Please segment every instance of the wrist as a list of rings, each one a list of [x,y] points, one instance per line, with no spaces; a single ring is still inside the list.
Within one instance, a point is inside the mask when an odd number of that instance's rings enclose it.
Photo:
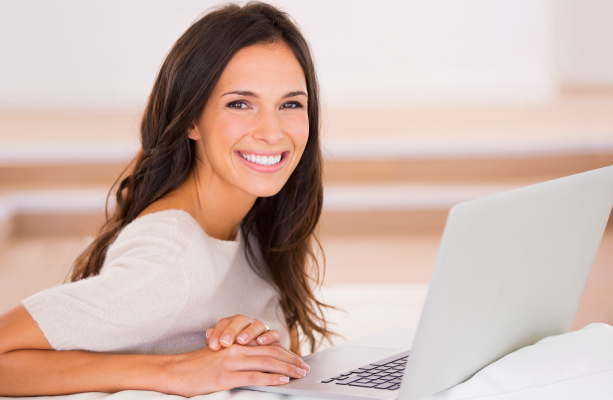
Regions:
[[[183,354],[177,355],[160,355],[154,356],[153,362],[150,365],[151,368],[149,385],[152,390],[162,393],[176,395],[180,395],[180,383],[181,379],[180,368],[180,364]]]

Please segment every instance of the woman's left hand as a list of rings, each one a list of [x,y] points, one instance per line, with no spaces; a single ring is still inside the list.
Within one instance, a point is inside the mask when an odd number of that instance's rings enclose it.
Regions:
[[[229,347],[236,342],[242,345],[262,345],[279,344],[281,338],[280,333],[276,330],[271,330],[267,333],[267,326],[261,321],[238,314],[232,317],[223,318],[216,324],[215,328],[211,328],[206,331],[206,338],[205,342],[210,349],[216,351],[223,347]]]

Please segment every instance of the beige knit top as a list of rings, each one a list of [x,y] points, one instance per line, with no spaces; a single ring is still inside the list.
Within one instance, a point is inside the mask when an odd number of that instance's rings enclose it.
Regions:
[[[100,275],[48,289],[25,299],[22,303],[36,321],[53,348],[57,350],[84,350],[98,352],[157,354],[175,354],[188,352],[204,347],[205,331],[216,324],[221,318],[241,314],[261,320],[281,333],[283,346],[289,347],[289,334],[283,322],[283,314],[279,306],[278,295],[272,284],[263,279],[251,269],[246,260],[244,239],[239,232],[235,241],[222,241],[207,236],[198,223],[186,212],[179,210],[168,210],[145,215],[137,219],[125,227],[108,250]]]

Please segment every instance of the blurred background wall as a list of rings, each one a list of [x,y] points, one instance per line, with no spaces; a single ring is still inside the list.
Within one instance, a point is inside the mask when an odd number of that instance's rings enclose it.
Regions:
[[[324,1],[295,2],[278,0],[272,2],[288,11],[297,21],[312,45],[326,102],[329,107],[374,107],[437,103],[549,101],[555,98],[561,85],[613,85],[613,54],[611,50],[613,3],[609,0],[574,1],[570,0],[471,0],[456,2],[448,0],[418,1]],[[141,111],[160,64],[173,43],[199,14],[220,3],[216,1],[114,0],[102,2],[67,0],[2,0],[0,4],[0,48],[2,55],[0,66],[0,111]]]
[[[312,45],[323,95],[323,133],[326,162],[326,203],[320,232],[328,257],[327,284],[334,285],[367,283],[427,285],[447,211],[453,203],[510,188],[613,164],[613,0],[555,0],[305,1],[273,0],[293,16]],[[69,0],[0,0],[0,313],[30,293],[61,282],[74,259],[101,222],[105,193],[138,147],[138,119],[165,54],[190,23],[219,1],[108,0],[104,2]],[[612,235],[606,234],[575,326],[594,321],[613,323]]]

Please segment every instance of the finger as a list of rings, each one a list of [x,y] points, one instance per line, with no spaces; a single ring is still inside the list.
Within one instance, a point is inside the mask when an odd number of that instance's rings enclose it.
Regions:
[[[232,322],[232,318],[222,318],[213,329],[209,336],[209,347],[213,350],[219,350],[221,347],[220,340],[222,333],[227,326]]]
[[[244,345],[247,346],[260,346],[260,344],[258,344],[256,340],[253,340],[248,343]],[[279,342],[275,342],[271,344],[269,345],[280,345],[280,343]]]
[[[242,315],[235,315],[232,319],[230,323],[225,328],[221,334],[220,338],[220,342],[221,346],[228,347],[235,343],[235,341],[238,335],[256,321],[256,320],[247,317]]]
[[[273,386],[287,384],[290,378],[287,376],[280,374],[274,374],[258,372],[252,372],[254,371],[246,372],[238,371],[233,373],[236,384],[233,384],[232,387],[247,386]]]
[[[306,369],[308,373],[310,370],[310,366],[308,366],[300,356],[289,349],[285,347],[279,342],[275,342],[270,345],[271,346],[275,346],[280,348],[285,351],[301,360],[301,366],[300,366],[302,369]]]
[[[238,334],[236,339],[238,343],[243,344],[249,343],[251,340],[255,339],[267,331],[268,327],[261,321],[257,320],[252,320],[252,323],[246,327]]]
[[[259,336],[258,336],[256,340],[258,344],[263,345],[268,345],[276,342],[280,342],[281,338],[281,336],[278,330],[272,330]]]
[[[212,334],[213,329],[211,328],[210,328],[206,330],[205,335],[205,345],[208,346],[209,346],[209,339],[211,332]]]
[[[255,356],[251,357],[247,357],[233,362],[233,369],[240,371],[256,371],[277,374],[288,376],[291,378],[302,378],[307,375],[307,370],[283,361],[271,356]]]
[[[257,340],[253,340],[248,343],[243,345],[246,346],[259,346],[259,344],[255,341]]]
[[[271,357],[288,364],[292,365],[308,372],[310,368],[302,359],[292,352],[280,345],[265,346],[245,347],[245,351],[244,354],[250,357],[256,357],[260,356]]]

